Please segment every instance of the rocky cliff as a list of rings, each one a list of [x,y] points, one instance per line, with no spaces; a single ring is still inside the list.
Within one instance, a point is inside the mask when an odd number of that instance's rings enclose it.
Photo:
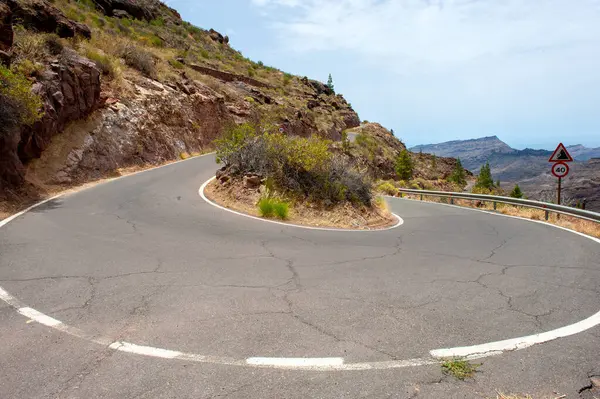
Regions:
[[[43,104],[43,117],[31,125],[21,125],[0,137],[0,196],[7,196],[27,184],[40,188],[49,185],[76,184],[116,173],[123,167],[161,163],[211,149],[211,142],[228,124],[262,120],[275,124],[287,133],[305,136],[316,134],[336,140],[341,139],[343,130],[360,125],[359,118],[347,101],[320,82],[287,74],[244,57],[230,46],[228,38],[213,30],[203,30],[183,21],[176,11],[155,0],[96,0],[85,2],[30,0],[0,0],[0,47],[3,63],[10,66],[11,73],[24,75]],[[19,27],[12,22],[18,19]]]

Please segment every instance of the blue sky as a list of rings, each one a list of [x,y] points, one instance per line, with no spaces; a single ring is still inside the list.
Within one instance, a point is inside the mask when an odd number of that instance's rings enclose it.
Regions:
[[[232,46],[248,57],[288,72],[325,81],[329,73],[333,74],[336,90],[344,95],[363,119],[382,123],[409,145],[496,135],[516,148],[554,148],[558,142],[600,147],[600,0],[220,0],[214,1],[172,0],[167,3],[181,12],[183,18],[205,29],[213,28],[230,36]]]

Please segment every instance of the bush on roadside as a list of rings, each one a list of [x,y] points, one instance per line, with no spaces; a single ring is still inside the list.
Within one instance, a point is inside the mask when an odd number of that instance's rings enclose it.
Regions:
[[[258,204],[259,212],[261,216],[267,218],[276,217],[279,219],[284,220],[288,218],[289,210],[289,205],[287,202],[278,200],[273,198],[264,197],[259,200]]]
[[[393,196],[397,194],[398,193],[398,189],[391,183],[386,181],[383,181],[377,186],[377,190],[388,195]]]
[[[355,170],[346,156],[330,152],[329,147],[332,143],[328,140],[315,136],[307,138],[286,135],[278,132],[277,126],[264,127],[245,124],[229,129],[223,137],[215,141],[218,162],[222,162],[240,175],[247,174],[256,174],[273,181],[278,190],[314,200],[333,204],[345,201],[370,205],[372,196],[369,182]]]
[[[23,75],[17,72],[14,72],[0,64],[0,132],[7,132],[21,124],[29,125],[40,119],[43,114],[41,110],[42,106],[41,98],[31,92],[31,82]]]

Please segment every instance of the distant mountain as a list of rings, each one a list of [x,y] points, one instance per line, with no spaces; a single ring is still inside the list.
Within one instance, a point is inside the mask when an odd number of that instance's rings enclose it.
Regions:
[[[551,151],[530,149],[519,150],[512,148],[495,136],[490,136],[477,139],[453,141],[436,144],[420,145],[410,148],[414,152],[430,153],[443,157],[455,157],[460,158],[465,168],[477,173],[486,162],[490,163],[493,177],[500,180],[504,188],[509,189],[515,184],[519,184],[527,196],[536,199],[552,200],[555,190],[556,178],[551,175],[548,160],[552,153]],[[589,148],[579,144],[566,147],[576,161],[572,164],[570,175],[564,180],[565,196],[568,202],[586,199],[589,209],[600,211],[600,154],[600,148]]]

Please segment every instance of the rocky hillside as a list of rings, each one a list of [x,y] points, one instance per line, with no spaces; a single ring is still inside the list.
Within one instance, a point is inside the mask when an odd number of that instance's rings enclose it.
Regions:
[[[228,38],[213,30],[205,30],[184,22],[176,11],[156,0],[88,0],[84,1],[0,0],[0,55],[2,62],[2,78],[21,88],[25,82],[42,105],[42,112],[33,123],[7,123],[18,120],[18,115],[0,114],[0,197],[9,197],[55,185],[71,185],[115,174],[122,167],[156,164],[209,150],[212,142],[228,124],[262,120],[275,124],[288,133],[305,136],[316,134],[335,140],[341,139],[343,131],[359,125],[360,120],[348,102],[321,82],[291,75],[247,58],[231,47]],[[13,91],[5,90],[2,94],[3,103],[14,102]]]
[[[420,151],[445,156],[459,157],[467,169],[477,172],[486,161],[490,163],[493,177],[500,180],[504,189],[510,189],[513,185],[518,183],[529,198],[554,201],[556,189],[556,179],[550,172],[550,167],[548,160],[553,151],[528,149],[522,150],[513,149],[497,137],[493,136],[474,140],[454,141],[431,145],[422,145],[411,148],[415,151]],[[566,146],[575,161],[571,166],[571,173],[564,181],[566,203],[577,203],[585,200],[589,209],[600,211],[600,163],[593,158],[600,156],[600,148],[588,148],[582,145]]]
[[[348,130],[343,133],[349,137],[347,141],[338,144],[339,151],[344,151],[366,173],[371,176],[373,180],[397,180],[395,168],[397,158],[406,147],[392,132],[377,123],[364,123],[359,126]],[[430,154],[409,152],[414,167],[413,180],[404,184],[410,186],[422,188],[431,188],[453,190],[457,189],[446,181],[456,166],[456,159],[451,157],[438,157]],[[472,175],[468,172],[468,176]]]

